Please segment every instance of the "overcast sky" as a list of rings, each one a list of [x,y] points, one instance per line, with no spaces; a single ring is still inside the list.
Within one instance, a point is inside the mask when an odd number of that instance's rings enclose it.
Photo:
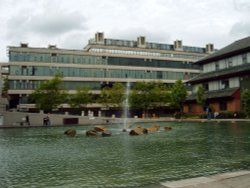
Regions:
[[[105,33],[105,38],[111,38],[129,40],[135,40],[139,36],[146,36],[146,41],[172,44],[174,40],[178,39],[183,41],[183,45],[198,46],[203,47],[208,43],[213,43],[218,50],[234,41],[250,35],[250,0],[0,0],[0,61],[4,62],[8,61],[7,52],[7,47],[12,45],[17,46],[22,42],[29,43],[29,46],[36,47],[46,47],[50,44],[55,44],[60,48],[65,48],[82,49],[97,31]]]

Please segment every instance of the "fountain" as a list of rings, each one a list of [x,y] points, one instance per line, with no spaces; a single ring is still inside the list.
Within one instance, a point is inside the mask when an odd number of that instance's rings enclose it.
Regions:
[[[130,82],[128,81],[127,80],[125,94],[125,98],[123,102],[123,114],[124,118],[123,123],[123,131],[126,132],[129,127],[128,125],[129,109],[129,100],[130,86]]]

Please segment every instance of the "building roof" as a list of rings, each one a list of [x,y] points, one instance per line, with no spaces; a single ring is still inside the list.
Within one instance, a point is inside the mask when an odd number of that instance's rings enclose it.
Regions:
[[[212,99],[219,98],[232,97],[232,95],[240,88],[227,88],[227,89],[212,91],[205,92],[205,99]],[[192,101],[196,100],[196,95],[197,97],[196,93],[194,94],[192,94],[187,97],[186,101]]]
[[[225,69],[215,71],[206,73],[204,73],[200,74],[187,82],[192,83],[197,83],[206,81],[211,80],[218,80],[220,78],[228,78],[233,76],[238,75],[250,74],[250,63],[249,63],[238,66],[235,66]]]
[[[146,37],[144,36],[140,36],[135,40],[125,40],[119,39],[105,38],[103,32],[98,32],[95,34],[95,38],[90,39],[88,44],[85,48],[85,50],[89,50],[92,46],[102,46],[119,48],[136,48],[154,50],[172,51],[183,52],[199,54],[204,54],[208,55],[209,51],[204,45],[204,47],[186,46],[182,45],[182,41],[181,40],[177,40],[172,44],[159,43],[151,42],[147,42]],[[213,44],[208,44],[211,45]]]
[[[208,62],[214,61],[225,58],[229,57],[242,53],[246,52],[250,50],[250,36],[245,38],[244,38],[234,42],[231,44],[213,53],[212,54],[205,57],[200,60],[199,60],[195,63],[201,64],[210,63]]]

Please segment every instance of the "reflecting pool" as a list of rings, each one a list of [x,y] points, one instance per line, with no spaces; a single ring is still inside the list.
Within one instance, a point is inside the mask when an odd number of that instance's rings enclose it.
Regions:
[[[120,125],[111,125],[107,128],[113,132],[112,137],[86,137],[85,132],[91,126],[80,126],[74,127],[78,133],[76,137],[68,137],[63,134],[68,127],[48,128],[36,128],[0,129],[0,187],[11,187],[15,188],[32,187],[59,187],[72,188],[85,187],[89,188],[94,187],[140,187],[157,184],[162,182],[218,173],[246,169],[250,169],[250,123],[217,123],[213,122],[199,123],[168,122],[166,123],[153,123],[161,126],[160,132],[138,136],[129,136],[127,132],[122,132]],[[171,126],[173,130],[166,132],[163,130],[163,126]],[[149,127],[153,124],[139,124],[144,127]]]

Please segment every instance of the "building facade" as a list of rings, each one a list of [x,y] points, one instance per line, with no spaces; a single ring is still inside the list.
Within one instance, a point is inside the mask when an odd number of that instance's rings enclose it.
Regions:
[[[188,97],[185,105],[184,106],[184,112],[189,113],[196,113],[194,114],[204,113],[204,108],[196,103],[196,93],[200,85],[204,87],[205,91],[206,106],[211,106],[214,112],[219,112],[223,111],[234,112],[238,112],[242,110],[241,98],[241,94],[244,89],[250,89],[250,37],[248,37],[237,41],[206,57],[202,59],[195,62],[202,67],[202,73],[188,82],[192,85],[192,94]]]
[[[112,86],[113,83],[118,82],[125,84],[128,81],[132,84],[138,81],[153,81],[160,80],[166,84],[171,84],[180,79],[185,82],[200,73],[198,66],[192,63],[204,57],[213,52],[213,44],[208,44],[205,48],[200,47],[184,46],[181,41],[177,40],[172,44],[153,43],[147,42],[145,36],[139,36],[136,41],[128,40],[105,39],[104,34],[97,32],[94,39],[90,39],[88,45],[82,50],[76,50],[62,49],[58,48],[54,45],[50,45],[46,48],[29,47],[28,44],[21,43],[21,46],[11,46],[8,48],[9,58],[8,67],[9,65],[9,74],[8,78],[10,87],[8,92],[10,99],[10,108],[16,108],[29,103],[29,95],[45,80],[52,79],[54,75],[58,73],[62,75],[64,86],[70,93],[74,93],[78,86],[88,85],[92,92],[98,94],[103,86]]]
[[[6,63],[2,62],[0,62],[0,111],[5,110],[8,108],[8,103],[6,93],[6,92],[2,90],[6,90],[4,88],[5,80],[9,73],[8,69],[8,65]]]

